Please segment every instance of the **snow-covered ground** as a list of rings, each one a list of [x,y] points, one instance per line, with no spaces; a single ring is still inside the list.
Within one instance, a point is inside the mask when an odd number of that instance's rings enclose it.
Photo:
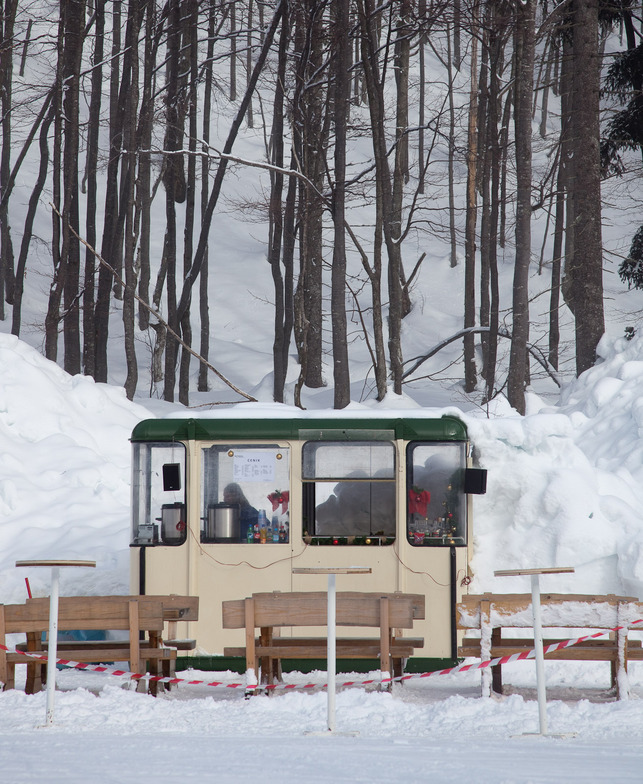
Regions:
[[[363,686],[338,689],[336,737],[315,736],[326,727],[326,694],[320,690],[282,693],[245,700],[241,688],[181,685],[155,699],[132,691],[120,677],[68,671],[60,672],[54,726],[44,729],[45,693],[28,696],[19,690],[0,693],[0,763],[3,781],[105,782],[174,781],[370,781],[449,782],[466,778],[481,782],[640,781],[643,762],[643,664],[631,666],[632,699],[616,703],[609,694],[609,664],[547,662],[549,730],[563,738],[521,737],[539,729],[533,662],[505,667],[506,697],[481,700],[478,673],[415,678],[385,694]],[[521,566],[575,566],[576,574],[543,577],[544,590],[643,595],[643,404],[643,338],[604,340],[601,363],[565,389],[559,405],[546,404],[531,394],[527,417],[519,417],[498,402],[493,410],[462,412],[489,480],[487,495],[477,499],[473,590],[527,591],[526,578],[494,579],[493,570]],[[0,336],[0,602],[24,601],[27,575],[35,596],[48,594],[47,571],[15,569],[15,560],[44,557],[96,559],[97,570],[62,570],[63,594],[128,592],[130,432],[137,420],[154,415],[148,407],[128,402],[121,389],[70,376],[18,339]],[[179,673],[185,679],[239,682],[236,673]],[[324,682],[324,672],[311,675],[289,675],[289,683]],[[391,398],[381,405],[411,409],[418,404],[407,398]]]
[[[0,755],[4,781],[107,782],[175,781],[222,782],[450,782],[470,780],[485,784],[517,782],[640,782],[643,757],[643,704],[639,698],[624,702],[593,702],[578,693],[568,699],[550,699],[548,716],[551,733],[568,734],[563,738],[520,737],[538,730],[537,704],[529,688],[498,701],[480,698],[475,676],[447,676],[434,683],[412,681],[388,694],[352,688],[337,694],[337,737],[307,735],[324,729],[326,720],[326,694],[293,693],[247,700],[236,690],[184,687],[158,699],[124,689],[97,676],[71,673],[59,677],[66,691],[57,693],[55,726],[44,730],[45,693],[27,697],[19,690],[0,695]],[[574,676],[594,692],[597,683],[606,683],[606,665],[589,664],[577,669]],[[530,663],[512,674],[517,683],[529,682]]]

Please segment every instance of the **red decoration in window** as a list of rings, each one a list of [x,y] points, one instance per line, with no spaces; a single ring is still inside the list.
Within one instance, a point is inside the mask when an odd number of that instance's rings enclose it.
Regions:
[[[430,501],[431,496],[429,491],[414,486],[408,490],[408,508],[410,514],[418,514],[423,517],[427,517],[427,506]]]
[[[289,492],[276,490],[267,497],[272,505],[272,511],[275,512],[280,504],[282,508],[280,513],[284,514],[288,511],[289,501]]]

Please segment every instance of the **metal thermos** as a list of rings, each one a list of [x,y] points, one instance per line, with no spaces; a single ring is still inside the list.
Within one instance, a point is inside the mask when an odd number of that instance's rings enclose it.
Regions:
[[[205,530],[205,540],[213,542],[240,542],[240,509],[238,504],[215,504],[208,507],[208,513]]]
[[[176,544],[184,541],[186,534],[186,524],[185,505],[180,503],[162,505],[161,514],[161,538],[164,543],[171,544]]]

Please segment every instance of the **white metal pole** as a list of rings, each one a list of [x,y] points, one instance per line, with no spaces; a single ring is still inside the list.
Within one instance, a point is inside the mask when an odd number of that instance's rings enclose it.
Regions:
[[[539,579],[539,574],[531,574],[532,606],[534,629],[534,639],[536,666],[537,692],[539,713],[540,733],[544,735],[547,734],[546,693],[544,666],[543,638],[542,633]]]
[[[328,729],[331,733],[335,731],[335,704],[336,682],[336,575],[330,572],[328,576],[327,619],[327,697]]]
[[[49,614],[48,656],[47,669],[46,725],[53,725],[56,673],[58,623],[59,587],[59,566],[53,566],[51,573],[51,586]]]

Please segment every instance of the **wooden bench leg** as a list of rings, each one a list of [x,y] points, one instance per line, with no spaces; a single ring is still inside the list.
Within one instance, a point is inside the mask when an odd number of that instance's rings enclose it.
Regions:
[[[492,691],[500,695],[503,693],[502,676],[502,664],[497,664],[492,667],[492,681],[491,685]],[[502,628],[493,628],[491,636],[491,650],[493,651],[494,646],[502,644]]]
[[[146,663],[149,671],[150,675],[154,676],[158,676],[161,670],[160,663],[158,659],[152,659]],[[148,692],[153,696],[157,696],[161,685],[156,681],[148,681]]]
[[[492,630],[491,625],[491,603],[483,600],[480,604],[480,618],[481,638],[480,642],[481,656],[481,661],[486,661],[490,660],[491,656]],[[491,697],[492,681],[491,673],[489,667],[481,668],[481,697]]]
[[[617,609],[617,626],[621,627],[616,633],[616,662],[612,662],[612,687],[615,688],[617,699],[622,700],[628,700],[630,695],[629,680],[627,670],[628,644],[628,624],[629,620],[627,610],[627,605],[619,601]]]
[[[273,664],[274,660],[270,657],[261,657],[260,661],[261,677],[261,684],[273,685]],[[260,633],[260,645],[263,647],[269,647],[272,642],[272,631],[271,627],[262,627]]]
[[[256,658],[255,637],[255,623],[254,600],[246,597],[244,606],[245,614],[245,622],[246,626],[245,630],[246,654],[246,697],[254,693],[254,691],[249,691],[247,687],[258,684],[258,663]]]
[[[27,674],[25,688],[25,693],[32,694],[42,690],[43,686],[46,685],[46,665],[27,658]],[[32,652],[42,652],[41,636],[40,633],[27,633],[27,651]]]
[[[382,678],[390,678],[391,674],[391,661],[390,650],[391,640],[390,617],[390,609],[388,597],[381,597],[380,602],[380,669]],[[392,691],[392,685],[390,681],[380,684],[381,690]]]
[[[164,678],[176,678],[176,659],[163,659],[161,665],[161,671]],[[172,685],[169,682],[163,683],[164,691],[171,691]]]

